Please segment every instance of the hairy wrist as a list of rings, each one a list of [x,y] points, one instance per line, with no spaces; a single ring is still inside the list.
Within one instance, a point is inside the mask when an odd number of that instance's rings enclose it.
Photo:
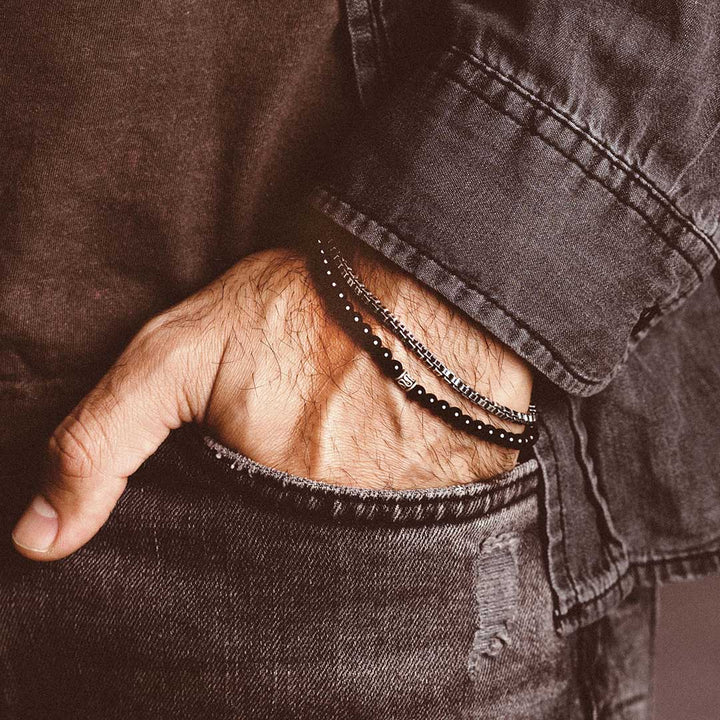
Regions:
[[[523,359],[438,293],[369,247],[346,234],[336,230],[332,240],[341,250],[361,280],[402,323],[451,370],[478,391],[503,405],[522,411],[528,408],[532,389],[532,369]],[[458,394],[433,373],[426,365],[403,345],[401,340],[373,319],[372,324],[387,346],[402,360],[408,372],[431,392],[459,406],[470,415],[516,432],[522,432],[522,425],[503,421],[491,415]],[[366,310],[362,314],[372,318],[371,312]]]
[[[492,445],[454,428],[406,398],[403,389],[383,374],[372,358],[341,326],[310,268],[310,256],[290,250],[265,251],[240,262],[231,273],[233,280],[228,307],[230,333],[208,419],[211,432],[222,442],[267,465],[316,480],[363,487],[402,489],[441,486],[490,478],[514,466],[518,452]],[[529,398],[529,372],[518,358],[521,392],[507,391],[513,381],[507,351],[443,298],[371,250],[326,225],[310,232],[323,232],[326,240],[349,243],[346,255],[364,282],[415,334],[453,370],[482,393],[518,409],[526,409]],[[428,390],[462,408],[468,415],[516,430],[499,419],[486,417],[482,410],[444,384],[363,308],[357,307],[412,375]]]

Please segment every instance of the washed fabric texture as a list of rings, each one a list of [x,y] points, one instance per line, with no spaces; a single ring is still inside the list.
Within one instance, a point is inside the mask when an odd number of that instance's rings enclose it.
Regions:
[[[599,624],[565,637],[555,633],[552,617],[552,593],[545,566],[537,502],[538,464],[533,458],[498,479],[497,483],[418,491],[363,491],[318,483],[268,469],[203,436],[198,428],[187,426],[173,433],[134,476],[109,522],[89,544],[67,559],[46,565],[29,562],[5,546],[0,557],[0,717],[9,720],[84,718],[353,719],[419,720],[649,718],[650,662],[653,647],[654,601],[651,591],[631,598]]]
[[[8,0],[0,11],[0,496],[3,545],[1,662],[14,694],[39,701],[43,688],[21,688],[18,643],[34,639],[27,663],[60,657],[71,631],[44,646],[33,625],[65,585],[80,566],[97,605],[87,610],[94,619],[122,610],[122,578],[156,572],[144,559],[157,517],[141,505],[152,493],[131,490],[98,543],[54,570],[15,559],[8,542],[12,525],[42,478],[44,448],[51,430],[96,382],[145,320],[199,288],[254,249],[298,244],[297,216],[309,204],[437,290],[528,360],[536,370],[536,400],[544,420],[534,453],[554,630],[568,635],[586,625],[601,640],[621,636],[609,627],[633,598],[651,596],[655,581],[692,577],[720,567],[720,447],[716,433],[720,386],[720,303],[717,278],[718,6],[713,2],[468,3],[379,0],[231,3],[215,1],[102,4],[90,0],[37,3]],[[483,663],[487,649],[503,641],[503,598],[475,601],[490,617],[489,626],[467,638],[465,662]],[[178,553],[202,546],[206,524],[177,511]],[[489,561],[487,573],[502,576],[513,541]],[[620,659],[605,675],[609,688],[625,677]],[[211,454],[203,464],[213,478]]]
[[[720,564],[720,452],[717,411],[720,395],[720,307],[718,280],[720,197],[720,3],[683,0],[650,0],[643,2],[521,0],[513,3],[397,0],[348,0],[348,21],[359,93],[365,112],[348,141],[321,173],[310,199],[313,206],[439,292],[524,357],[537,371],[537,401],[544,420],[536,455],[544,470],[550,565],[557,598],[557,627],[564,632],[599,618],[635,585],[716,572]]]

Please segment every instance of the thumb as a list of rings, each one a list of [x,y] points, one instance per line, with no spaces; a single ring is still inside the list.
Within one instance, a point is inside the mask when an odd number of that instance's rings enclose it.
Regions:
[[[69,555],[90,540],[105,522],[126,486],[127,478],[156,450],[172,429],[196,417],[201,403],[201,385],[213,386],[209,371],[207,334],[201,352],[199,343],[189,343],[187,329],[165,321],[163,316],[158,316],[145,325],[98,384],[71,412],[55,430],[48,444],[49,472],[41,494],[36,496],[16,525],[12,535],[15,546],[20,553],[34,560],[55,560]]]

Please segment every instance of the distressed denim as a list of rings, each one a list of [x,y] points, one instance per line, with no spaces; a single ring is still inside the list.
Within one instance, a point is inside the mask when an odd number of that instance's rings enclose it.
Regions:
[[[654,583],[717,571],[720,566],[720,453],[716,418],[720,397],[720,305],[717,268],[718,164],[718,4],[675,0],[639,2],[476,2],[401,0],[110,3],[6,1],[0,11],[0,526],[4,541],[0,571],[0,658],[4,709],[60,717],[60,703],[109,716],[109,701],[148,703],[134,714],[177,715],[254,696],[236,668],[274,678],[273,702],[290,704],[283,689],[330,716],[374,711],[367,696],[372,681],[385,698],[407,662],[420,663],[408,643],[433,661],[432,641],[446,654],[402,698],[436,697],[461,687],[453,712],[522,696],[515,714],[580,708],[603,717],[643,717]],[[79,555],[52,567],[31,565],[11,552],[9,530],[42,478],[42,458],[49,433],[107,369],[143,321],[198,289],[255,249],[298,243],[298,214],[309,204],[425,282],[527,359],[536,372],[536,401],[544,419],[531,473],[539,493],[457,522],[440,518],[413,530],[392,520],[386,530],[399,553],[376,575],[347,546],[333,543],[321,568],[321,538],[369,539],[368,557],[382,557],[380,528],[337,517],[303,541],[297,528],[317,528],[308,503],[288,514],[279,503],[264,525],[233,493],[250,480],[172,437],[135,478],[107,528]],[[525,519],[534,528],[518,548],[518,636],[492,660],[480,652],[474,681],[467,673],[479,617],[474,604],[508,600],[494,593],[473,596],[472,563],[492,536],[519,531]],[[290,656],[294,635],[279,613],[295,619],[303,659],[316,647],[337,660],[325,709],[319,664],[306,682]],[[255,577],[263,616],[235,616]],[[431,597],[429,577],[439,598],[458,592],[457,629]],[[335,590],[357,614],[312,614]],[[427,538],[439,535],[466,561],[447,567]],[[341,651],[352,641],[376,671],[368,676]],[[548,660],[525,674],[522,653],[539,652]],[[361,585],[341,573],[352,561],[364,567]],[[525,566],[538,583],[537,604],[528,601]],[[374,580],[386,583],[372,602],[357,604]],[[382,616],[387,636],[374,635],[368,609]],[[239,535],[249,517],[263,536]],[[355,617],[366,634],[350,636]],[[541,628],[535,645],[528,627]]]
[[[477,718],[520,720],[603,718],[648,718],[655,601],[651,590],[635,595],[597,625],[566,637],[556,634],[538,514],[538,464],[531,458],[492,483],[416,491],[366,491],[318,483],[269,469],[214,442],[193,425],[174,432],[134,476],[109,522],[88,545],[66,560],[43,565],[25,560],[6,547],[0,566],[0,717],[9,720],[88,718],[347,719],[469,720]]]

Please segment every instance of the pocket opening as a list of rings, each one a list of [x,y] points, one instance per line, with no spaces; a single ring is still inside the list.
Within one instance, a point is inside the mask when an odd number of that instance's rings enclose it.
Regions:
[[[528,459],[512,469],[485,481],[447,487],[398,490],[377,490],[332,484],[294,475],[259,463],[246,455],[228,447],[197,426],[193,426],[194,441],[200,446],[201,463],[209,462],[225,476],[240,483],[275,503],[290,504],[303,510],[328,515],[334,518],[376,523],[413,524],[460,521],[485,515],[517,502],[536,491],[539,481],[539,464],[535,458]]]

